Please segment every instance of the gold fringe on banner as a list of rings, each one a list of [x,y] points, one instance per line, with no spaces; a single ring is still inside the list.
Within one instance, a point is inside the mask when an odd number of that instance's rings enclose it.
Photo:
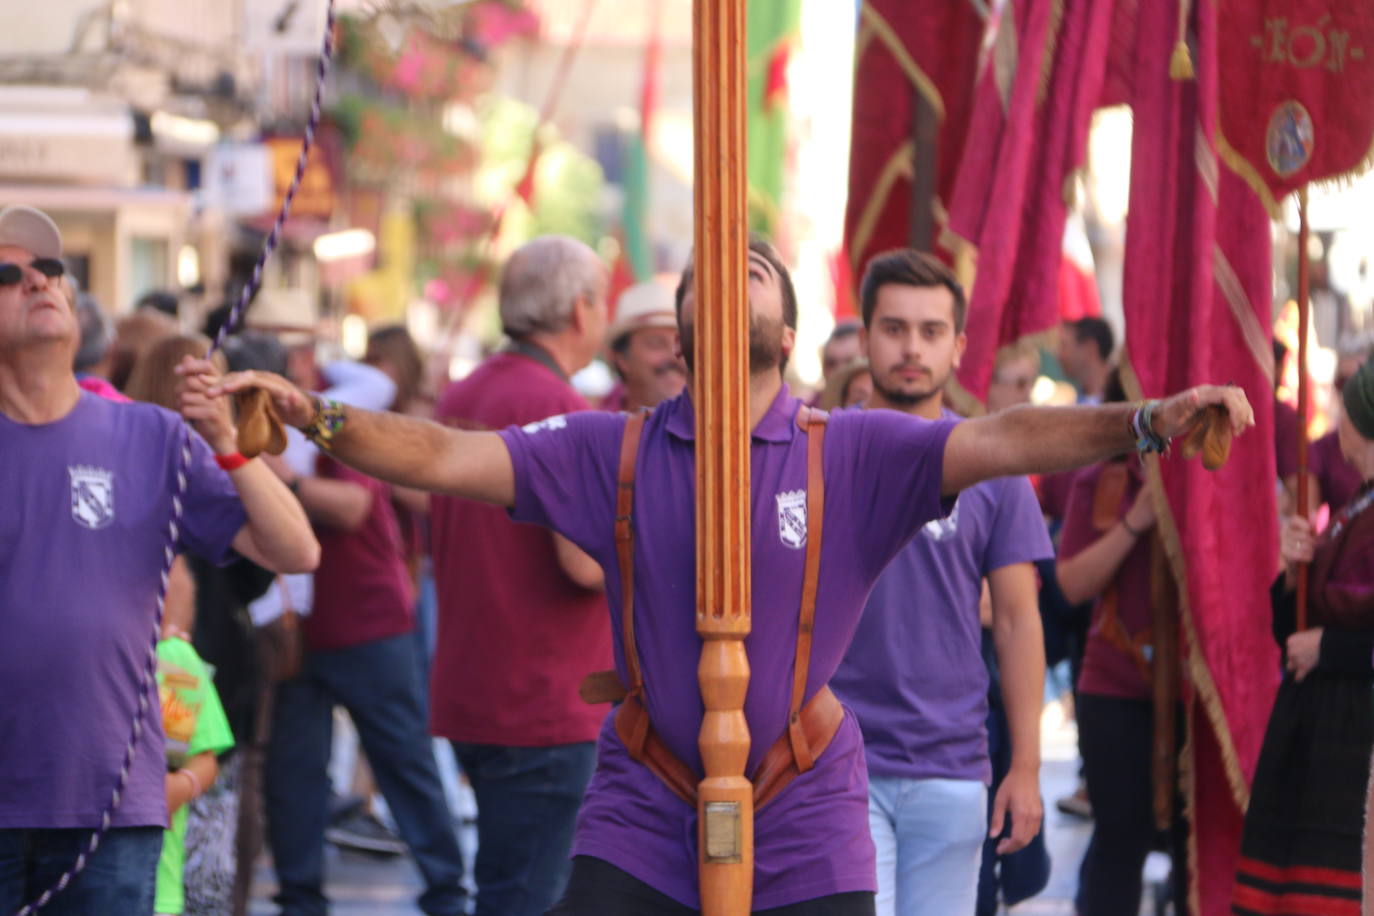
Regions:
[[[1218,691],[1200,645],[1187,583],[1187,561],[1176,522],[1166,496],[1157,455],[1148,455],[1145,462],[1147,481],[1156,510],[1158,529],[1172,568],[1179,595],[1179,607],[1186,647],[1182,654],[1185,662],[1184,667],[1215,735],[1234,802],[1242,813],[1248,807],[1250,790],[1242,770]],[[1128,397],[1134,400],[1143,400],[1142,388],[1127,354],[1123,354],[1120,363],[1121,380]]]
[[[1217,153],[1222,162],[1248,184],[1260,199],[1274,221],[1283,219],[1282,201],[1287,197],[1275,199],[1269,187],[1256,167],[1227,141],[1218,122],[1215,137]],[[1354,167],[1346,171],[1308,182],[1308,187],[1343,189],[1349,187],[1363,174],[1374,166],[1374,137],[1371,137],[1371,148]]]

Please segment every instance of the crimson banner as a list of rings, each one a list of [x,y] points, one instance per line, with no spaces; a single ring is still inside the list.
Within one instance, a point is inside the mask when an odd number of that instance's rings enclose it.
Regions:
[[[924,4],[907,0],[863,0],[857,37],[848,202],[845,223],[845,242],[856,282],[873,254],[909,244],[915,159],[914,120],[920,99],[938,120],[936,224],[943,224],[941,214],[961,162],[986,14],[981,5],[963,0]]]
[[[1271,211],[1291,192],[1310,182],[1352,176],[1370,164],[1374,151],[1374,3],[1358,0],[1220,0],[1218,46],[1220,103],[1218,149],[1225,161],[1254,188]]]

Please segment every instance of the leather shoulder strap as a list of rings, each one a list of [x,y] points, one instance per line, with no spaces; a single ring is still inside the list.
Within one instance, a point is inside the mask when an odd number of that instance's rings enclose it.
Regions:
[[[801,604],[799,612],[798,631],[788,723],[788,734],[798,772],[805,772],[814,766],[814,758],[801,721],[801,713],[807,681],[812,645],[822,539],[824,504],[823,445],[828,416],[825,412],[803,406],[797,416],[798,423],[807,436],[807,481],[806,514],[807,539]]]
[[[622,593],[622,638],[629,683],[629,694],[637,696],[643,693],[643,682],[634,634],[634,590],[633,557],[634,547],[633,514],[637,452],[648,411],[640,410],[629,414],[623,434],[619,459],[616,505],[615,538]]]

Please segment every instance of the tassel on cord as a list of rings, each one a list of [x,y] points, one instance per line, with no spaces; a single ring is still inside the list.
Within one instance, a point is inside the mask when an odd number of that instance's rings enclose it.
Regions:
[[[1187,42],[1187,26],[1190,8],[1190,0],[1179,0],[1178,37],[1171,56],[1169,72],[1172,79],[1181,81],[1195,79],[1195,74],[1193,64]]]

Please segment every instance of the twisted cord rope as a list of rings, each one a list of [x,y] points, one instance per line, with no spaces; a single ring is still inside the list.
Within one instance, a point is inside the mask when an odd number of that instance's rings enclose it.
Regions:
[[[66,888],[86,866],[108,831],[121,802],[148,713],[148,691],[156,673],[157,662],[156,647],[160,640],[169,579],[181,530],[188,469],[191,457],[191,432],[188,426],[184,431],[176,469],[176,490],[172,498],[172,513],[168,524],[153,632],[138,688],[138,705],[116,782],[107,805],[89,842],[68,870],[35,900],[18,910],[15,916],[32,916]],[[284,224],[303,178],[309,153],[320,118],[322,91],[334,50],[335,0],[327,0],[325,32],[316,72],[316,81],[311,108],[293,178],[276,216],[272,229],[256,262],[249,283],[244,286],[234,307],[207,352],[207,358],[219,349],[228,335],[237,327],[250,301],[260,285],[264,266],[279,244]]]

